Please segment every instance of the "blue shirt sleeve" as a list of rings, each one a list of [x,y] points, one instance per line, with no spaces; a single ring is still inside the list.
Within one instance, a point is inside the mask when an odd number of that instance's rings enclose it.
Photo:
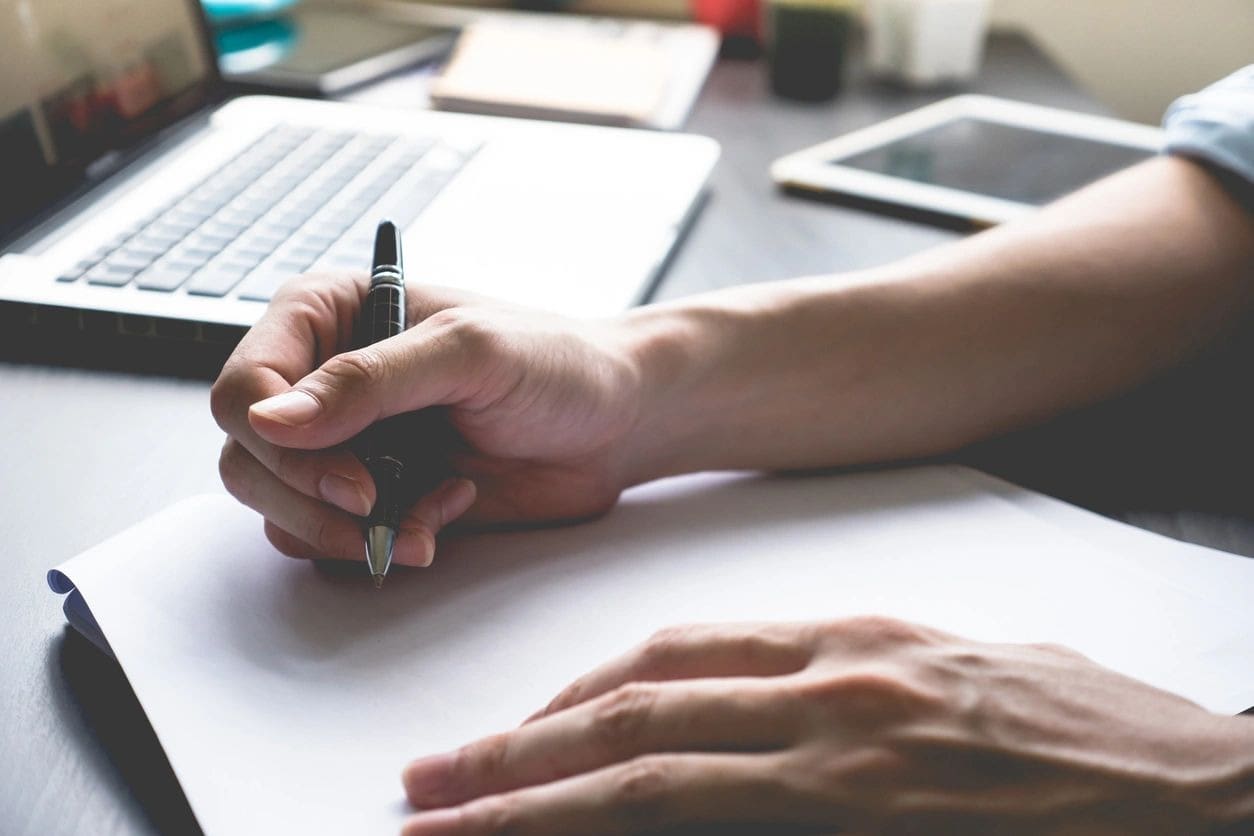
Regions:
[[[1183,155],[1199,159],[1245,181],[1246,185],[1254,187],[1254,65],[1250,65],[1197,93],[1182,97],[1172,104],[1164,118],[1163,125],[1166,135],[1164,148],[1167,153]]]

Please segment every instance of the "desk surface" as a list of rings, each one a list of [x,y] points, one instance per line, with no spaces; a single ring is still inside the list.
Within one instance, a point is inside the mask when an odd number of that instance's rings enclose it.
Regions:
[[[0,826],[7,834],[189,832],[196,825],[149,726],[118,667],[69,631],[43,577],[49,567],[176,500],[195,493],[220,490],[215,465],[222,437],[208,414],[208,384],[103,372],[0,363],[0,427],[4,462],[0,493],[0,609],[6,634],[0,652]],[[942,94],[914,94],[853,80],[845,94],[832,105],[807,106],[770,99],[758,62],[720,61],[689,123],[689,130],[714,136],[723,144],[723,158],[713,178],[711,197],[657,292],[664,299],[745,281],[851,269],[881,263],[952,239],[956,234],[904,221],[780,196],[773,191],[765,169],[775,157],[936,99]],[[1092,112],[1101,108],[1028,43],[1014,38],[996,38],[975,91]],[[1235,515],[1180,510],[1186,504],[1133,518],[1189,539],[1254,554],[1254,523]],[[63,523],[42,517],[46,502],[71,510]]]

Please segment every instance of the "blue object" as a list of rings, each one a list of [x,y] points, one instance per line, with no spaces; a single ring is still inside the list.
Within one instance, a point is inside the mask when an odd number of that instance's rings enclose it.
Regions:
[[[294,5],[298,0],[202,0],[202,4],[211,23],[218,24],[241,20],[271,17],[278,14]]]
[[[1167,152],[1200,158],[1245,180],[1250,186],[1254,188],[1254,65],[1250,65],[1201,91],[1177,100],[1168,111],[1164,120]]]

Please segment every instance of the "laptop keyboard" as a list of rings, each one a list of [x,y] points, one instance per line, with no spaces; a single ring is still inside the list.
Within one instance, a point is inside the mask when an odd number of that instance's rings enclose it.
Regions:
[[[403,228],[411,224],[472,157],[478,146],[452,144],[438,139],[280,126],[269,131],[217,171],[160,210],[140,222],[59,277],[59,281],[120,288],[129,286],[155,293],[182,291],[192,295],[268,301],[283,281],[311,269],[369,268],[375,224],[386,216]]]

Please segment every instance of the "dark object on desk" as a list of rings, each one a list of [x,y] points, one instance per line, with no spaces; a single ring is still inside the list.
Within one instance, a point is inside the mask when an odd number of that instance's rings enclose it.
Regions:
[[[383,19],[360,11],[300,7],[276,18],[217,27],[215,37],[221,70],[225,80],[259,90],[306,95],[333,95],[404,69],[445,56],[457,34],[453,29]]]
[[[849,33],[854,23],[854,8],[845,0],[769,0],[766,5],[766,50],[772,90],[779,96],[802,101],[819,102],[833,98],[841,87]]]

